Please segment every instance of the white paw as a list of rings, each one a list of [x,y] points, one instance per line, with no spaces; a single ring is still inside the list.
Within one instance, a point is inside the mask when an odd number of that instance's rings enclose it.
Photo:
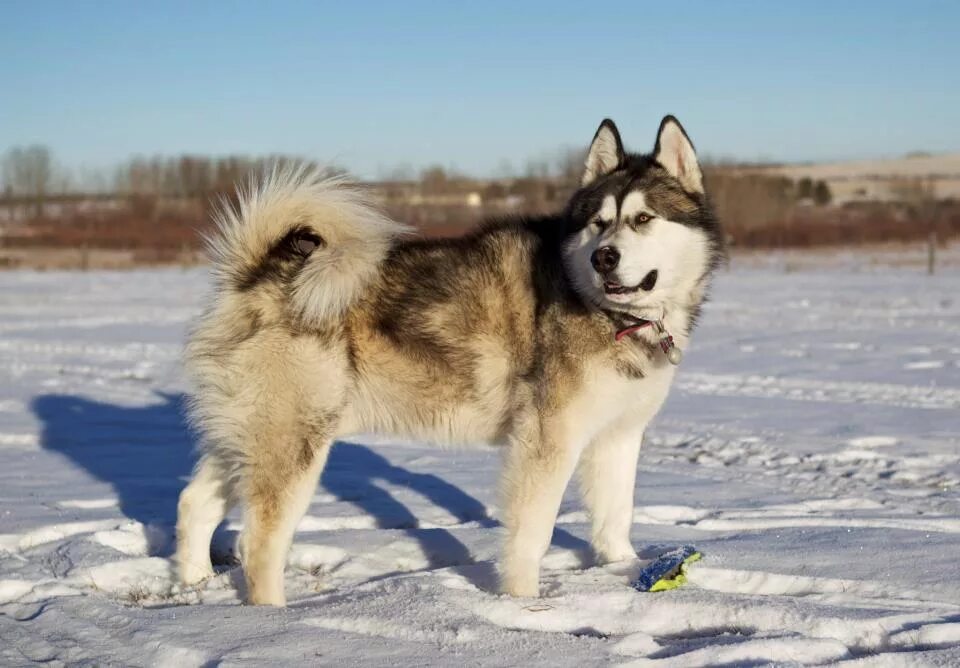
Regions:
[[[508,562],[503,565],[500,590],[504,593],[516,597],[539,597],[539,564],[535,562]]]
[[[248,588],[249,594],[248,599],[248,603],[252,605],[263,605],[279,607],[286,607],[286,601],[285,594],[282,588],[278,589],[275,587],[260,587],[248,582]]]
[[[527,581],[507,580],[505,578],[501,584],[501,592],[514,597],[523,598],[535,598],[539,597],[539,585],[538,581],[531,582]]]
[[[177,572],[179,580],[184,586],[191,586],[203,581],[214,576],[215,574],[208,558],[208,564],[198,564],[193,560],[185,558],[177,557]]]
[[[630,544],[622,544],[620,545],[595,545],[594,548],[598,565],[638,559],[637,554]]]

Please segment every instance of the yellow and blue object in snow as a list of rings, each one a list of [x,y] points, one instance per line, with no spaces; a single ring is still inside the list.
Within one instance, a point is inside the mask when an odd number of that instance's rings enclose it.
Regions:
[[[688,565],[701,559],[702,555],[695,547],[687,545],[662,554],[641,570],[637,578],[631,583],[634,588],[641,592],[656,592],[674,589],[686,583],[686,570]]]

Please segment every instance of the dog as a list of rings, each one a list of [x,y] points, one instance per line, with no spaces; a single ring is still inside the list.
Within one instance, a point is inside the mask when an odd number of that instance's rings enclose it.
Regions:
[[[214,574],[209,556],[212,533],[233,505],[242,504],[244,527],[239,549],[249,603],[285,606],[283,572],[295,528],[308,506],[334,440],[354,433],[379,433],[446,444],[485,442],[504,445],[502,518],[506,536],[499,570],[502,592],[519,597],[538,597],[540,561],[547,550],[564,489],[575,472],[592,519],[592,547],[600,564],[636,558],[630,539],[636,467],[644,430],[663,403],[717,267],[724,257],[723,236],[708,200],[694,147],[678,120],[669,115],[661,122],[652,154],[626,153],[615,123],[604,119],[590,145],[580,186],[559,215],[493,221],[460,238],[435,240],[408,238],[408,229],[382,215],[362,190],[304,167],[279,167],[239,192],[239,204],[223,207],[209,242],[214,291],[188,339],[184,362],[193,387],[188,412],[200,436],[201,457],[178,503],[176,565],[181,582],[190,586]]]

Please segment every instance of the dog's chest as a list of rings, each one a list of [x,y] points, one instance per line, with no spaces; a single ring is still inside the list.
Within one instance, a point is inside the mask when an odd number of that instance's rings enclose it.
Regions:
[[[583,446],[603,430],[615,424],[622,426],[633,425],[641,427],[650,421],[662,405],[668,393],[675,371],[673,366],[668,364],[645,364],[643,377],[624,375],[613,362],[593,366],[584,375],[582,384],[568,408],[568,424],[574,425]]]

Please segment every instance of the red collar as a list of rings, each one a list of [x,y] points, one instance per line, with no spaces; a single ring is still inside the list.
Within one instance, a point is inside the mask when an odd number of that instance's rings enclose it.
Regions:
[[[615,339],[618,342],[625,337],[637,331],[653,325],[653,321],[647,320],[643,320],[616,330]]]

